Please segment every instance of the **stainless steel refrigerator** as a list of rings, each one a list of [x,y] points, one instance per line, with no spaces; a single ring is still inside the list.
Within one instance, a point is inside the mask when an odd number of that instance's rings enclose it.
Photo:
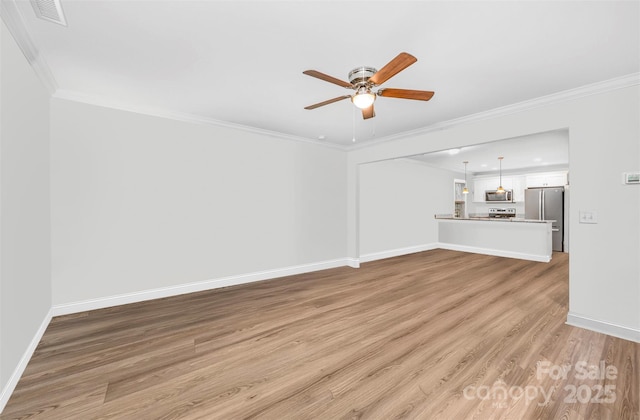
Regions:
[[[564,217],[564,188],[529,188],[525,190],[525,219],[549,220],[553,220],[552,229],[552,247],[553,251],[563,251],[563,241],[564,231],[563,227]]]

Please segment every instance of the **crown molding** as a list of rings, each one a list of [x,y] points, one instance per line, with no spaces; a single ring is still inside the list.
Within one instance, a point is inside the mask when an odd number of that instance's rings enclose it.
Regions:
[[[354,145],[346,146],[348,151],[372,147],[387,142],[420,135],[449,128],[460,125],[494,118],[508,115],[566,101],[603,93],[619,89],[640,85],[640,72],[627,75],[579,87],[497,108],[442,122],[414,130],[404,132],[374,140]]]
[[[26,28],[23,17],[18,8],[15,0],[0,0],[0,13],[4,22],[15,41],[23,53],[23,54],[47,90],[51,95],[56,92],[58,85],[47,63],[37,48]]]
[[[177,112],[165,109],[141,107],[110,101],[102,98],[68,90],[58,89],[53,93],[53,97],[98,106],[186,122],[202,124],[235,129],[285,140],[303,142],[344,151],[350,151],[372,147],[387,142],[450,128],[460,125],[504,116],[549,105],[624,88],[640,85],[640,73],[635,73],[591,84],[490,110],[434,124],[414,130],[404,132],[354,145],[344,145],[322,142],[312,139],[220,120],[193,114]]]
[[[108,100],[104,98],[63,89],[57,89],[53,96],[54,98],[83,103],[96,106],[124,111],[179,121],[220,127],[233,129],[285,140],[307,143],[342,150],[346,150],[344,146],[340,145],[322,142],[307,138],[235,123],[215,119],[194,114],[171,111],[172,110],[150,107],[136,106]]]

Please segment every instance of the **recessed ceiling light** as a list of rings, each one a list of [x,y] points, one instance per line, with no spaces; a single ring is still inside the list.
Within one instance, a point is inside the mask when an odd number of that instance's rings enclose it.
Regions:
[[[489,165],[485,164],[481,164],[481,167],[485,168],[486,167]]]
[[[541,162],[542,160],[542,158],[534,158],[533,161],[536,162]]]
[[[494,170],[498,170],[498,167],[493,167],[490,169]]]
[[[450,155],[454,155],[458,154],[461,150],[459,148],[456,148],[448,150],[448,152]]]
[[[325,140],[325,136],[323,135],[319,135],[318,138],[318,140]]]

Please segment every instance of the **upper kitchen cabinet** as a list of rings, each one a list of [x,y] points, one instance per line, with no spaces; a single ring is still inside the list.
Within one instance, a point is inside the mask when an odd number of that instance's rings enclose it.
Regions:
[[[567,183],[567,172],[550,172],[548,173],[543,173],[527,175],[526,178],[526,188],[541,187],[554,187],[565,186]]]
[[[473,181],[473,202],[485,202],[485,190],[498,188],[496,183],[500,180],[496,177],[497,178],[478,178]]]
[[[464,180],[454,179],[454,217],[466,217],[466,196],[469,194],[464,194],[464,188],[466,184]]]
[[[476,202],[486,202],[485,191],[490,190],[496,190],[500,184],[500,178],[492,176],[490,177],[477,178],[474,180],[473,201]],[[513,182],[512,177],[507,177],[503,176],[502,179],[502,187],[508,190],[513,189]]]
[[[524,202],[524,191],[526,187],[526,176],[522,175],[511,175],[507,176],[502,176],[502,187],[508,190],[513,190],[513,202]],[[486,190],[496,190],[500,183],[500,178],[491,176],[492,177],[483,177],[474,179],[473,202],[486,202],[485,193]]]
[[[511,176],[512,183],[513,195],[513,201],[517,203],[524,202],[525,197],[526,181],[526,176]]]
[[[455,179],[454,182],[454,200],[455,202],[459,202],[466,201],[466,195],[463,191],[465,186],[466,185],[464,180],[459,180]]]

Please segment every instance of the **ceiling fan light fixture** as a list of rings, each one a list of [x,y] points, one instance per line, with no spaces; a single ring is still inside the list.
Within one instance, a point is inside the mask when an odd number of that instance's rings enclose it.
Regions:
[[[357,108],[361,109],[365,109],[370,107],[374,102],[376,98],[376,95],[372,93],[369,89],[363,87],[358,89],[357,93],[351,98],[352,102]]]

